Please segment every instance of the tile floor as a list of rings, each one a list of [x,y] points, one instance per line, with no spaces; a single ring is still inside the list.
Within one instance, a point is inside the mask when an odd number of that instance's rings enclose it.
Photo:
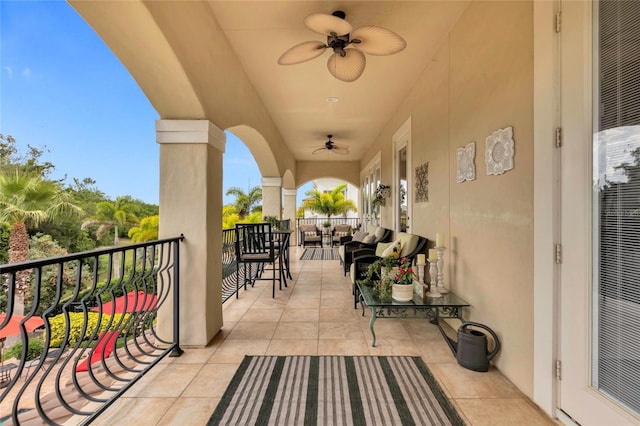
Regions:
[[[276,291],[276,299],[271,298],[270,282],[263,280],[224,305],[224,327],[205,349],[186,349],[181,358],[167,358],[136,384],[93,424],[105,425],[128,424],[139,426],[154,425],[202,425],[206,423],[245,354],[262,355],[421,355],[468,425],[551,425],[555,424],[508,380],[493,368],[487,373],[478,373],[459,367],[437,328],[423,319],[380,319],[376,322],[377,346],[371,347],[368,310],[363,318],[361,309],[354,310],[350,282],[343,275],[338,261],[298,261],[302,249],[294,247],[291,252],[293,281],[282,291]]]

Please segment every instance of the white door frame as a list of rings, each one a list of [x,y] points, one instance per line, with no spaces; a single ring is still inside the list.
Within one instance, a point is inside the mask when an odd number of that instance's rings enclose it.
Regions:
[[[376,175],[378,176],[378,181],[381,174],[381,153],[379,150],[365,167],[360,172],[361,199],[362,203],[361,208],[361,219],[363,226],[363,230],[368,232],[370,226],[378,226],[380,223],[380,217],[374,217],[373,207],[371,204],[371,199],[375,190],[374,186],[377,186]]]
[[[407,120],[402,124],[394,134],[392,138],[393,154],[393,182],[392,186],[393,225],[396,232],[400,232],[400,216],[399,212],[400,204],[400,192],[399,183],[400,177],[399,175],[400,171],[398,166],[399,156],[399,151],[406,147],[406,164],[407,186],[406,196],[407,204],[407,231],[411,233],[411,227],[412,207],[413,199],[411,195],[413,182],[412,183],[411,143],[411,115]]]

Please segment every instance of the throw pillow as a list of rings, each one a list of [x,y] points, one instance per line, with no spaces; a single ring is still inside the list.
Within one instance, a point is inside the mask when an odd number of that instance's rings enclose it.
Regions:
[[[355,241],[362,242],[362,241],[368,234],[367,232],[361,231],[357,231],[353,236],[352,241]]]
[[[387,242],[389,243],[378,243],[376,247],[375,254],[378,257],[383,257],[383,253],[386,249],[392,245],[392,242]]]
[[[398,258],[400,254],[402,246],[402,244],[400,240],[396,240],[398,241],[393,242],[391,246],[384,250],[381,257],[387,257]]]
[[[375,241],[375,235],[367,235],[367,236],[363,238],[362,243],[367,244],[373,244]]]

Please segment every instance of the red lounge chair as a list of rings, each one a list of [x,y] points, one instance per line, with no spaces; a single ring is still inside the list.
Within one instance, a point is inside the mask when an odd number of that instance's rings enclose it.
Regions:
[[[107,331],[100,336],[96,345],[90,352],[88,357],[78,364],[76,368],[76,372],[83,372],[88,371],[89,364],[91,365],[109,357],[112,352],[115,348],[116,342],[119,332],[117,331]]]

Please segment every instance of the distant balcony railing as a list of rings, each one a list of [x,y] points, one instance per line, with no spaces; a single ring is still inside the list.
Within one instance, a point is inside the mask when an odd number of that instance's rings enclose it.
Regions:
[[[238,291],[237,286],[237,279],[239,278],[239,282],[244,283],[244,278],[245,270],[257,275],[261,273],[261,269],[256,268],[252,269],[239,268],[240,278],[236,276],[236,265],[235,240],[235,228],[223,229],[222,242],[223,240],[222,255],[222,301],[223,303],[233,296]],[[290,229],[290,219],[278,221],[277,227],[280,229]]]
[[[0,376],[0,423],[4,425],[29,423],[60,424],[69,421],[87,425],[165,356],[179,356],[182,352],[179,346],[179,246],[183,237],[179,237],[52,258],[0,266],[0,281],[6,289],[7,299],[0,325],[0,339],[5,345]],[[24,315],[17,316],[23,305]]]

